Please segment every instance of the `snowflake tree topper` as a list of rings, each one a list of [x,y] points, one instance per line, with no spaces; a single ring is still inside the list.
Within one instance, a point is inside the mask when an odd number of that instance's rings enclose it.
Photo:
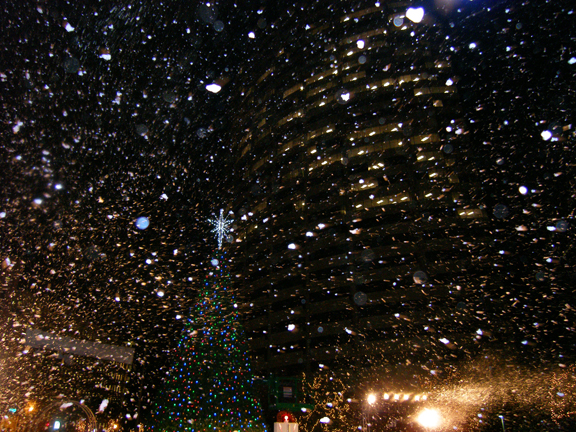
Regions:
[[[218,247],[220,250],[222,246],[222,242],[224,238],[230,230],[230,226],[234,220],[228,219],[228,216],[225,217],[223,213],[223,209],[220,209],[220,216],[216,219],[214,218],[208,219],[209,223],[213,226],[212,232],[215,233],[218,241]]]

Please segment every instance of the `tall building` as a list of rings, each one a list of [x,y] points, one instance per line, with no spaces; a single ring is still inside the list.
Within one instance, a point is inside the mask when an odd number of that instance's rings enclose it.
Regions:
[[[475,338],[467,302],[478,295],[475,277],[483,262],[478,251],[484,247],[486,211],[477,199],[478,185],[469,166],[468,135],[461,118],[456,77],[443,44],[445,35],[438,20],[427,12],[420,22],[418,10],[407,12],[412,2],[322,2],[291,10],[275,23],[273,32],[258,44],[262,51],[252,67],[244,71],[232,136],[238,178],[236,200],[231,208],[237,216],[234,242],[228,246],[236,256],[237,274],[246,299],[246,327],[254,354],[253,367],[264,375],[292,375],[321,368],[343,368],[361,377],[368,370],[385,372],[388,381],[406,385],[416,376],[442,374],[450,364],[471,354],[469,342]]]

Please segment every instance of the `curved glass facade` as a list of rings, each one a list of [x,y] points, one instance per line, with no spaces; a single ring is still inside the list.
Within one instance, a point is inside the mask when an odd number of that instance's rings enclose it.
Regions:
[[[238,182],[238,198],[232,207],[237,217],[235,242],[228,246],[235,255],[236,274],[245,297],[246,329],[250,338],[255,368],[263,373],[292,374],[321,367],[380,366],[389,371],[413,363],[430,370],[441,367],[443,357],[459,357],[458,340],[469,335],[465,296],[475,295],[469,284],[478,263],[477,251],[483,245],[485,210],[475,200],[478,187],[466,166],[469,153],[467,133],[459,111],[457,87],[448,56],[442,50],[442,29],[430,16],[416,24],[405,17],[410,2],[331,5],[321,1],[314,7],[291,11],[276,24],[276,34],[264,42],[262,52],[267,69],[244,71],[244,87],[237,93],[240,108],[234,118],[233,138]]]

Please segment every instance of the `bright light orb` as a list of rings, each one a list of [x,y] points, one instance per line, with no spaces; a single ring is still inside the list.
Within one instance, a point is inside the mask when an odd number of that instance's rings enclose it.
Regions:
[[[425,409],[417,416],[417,422],[422,426],[426,428],[435,428],[439,427],[441,423],[441,419],[440,414],[437,410],[433,409]]]
[[[541,133],[542,140],[547,141],[551,139],[552,137],[552,133],[548,130],[546,130]]]
[[[340,89],[340,90],[336,92],[335,98],[337,102],[338,103],[344,105],[348,103],[351,99],[352,98],[352,94],[348,91],[344,89]]]
[[[324,417],[319,420],[320,423],[327,424],[331,422],[330,418],[328,417]]]
[[[407,9],[406,13],[406,17],[411,21],[415,23],[420,23],[424,17],[424,13],[425,13],[424,9],[422,7],[414,8],[413,9],[412,7]]]
[[[206,90],[212,93],[217,93],[221,90],[221,86],[215,83],[210,84],[206,85]]]
[[[136,221],[136,223],[135,224],[138,229],[143,230],[147,229],[150,223],[149,219],[146,217],[139,217]]]
[[[367,396],[367,402],[371,405],[373,405],[376,401],[376,395],[372,393]]]

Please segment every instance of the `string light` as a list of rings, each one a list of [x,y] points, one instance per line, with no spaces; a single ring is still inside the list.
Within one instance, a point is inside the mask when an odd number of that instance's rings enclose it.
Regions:
[[[229,286],[230,277],[224,253],[217,250],[213,257],[220,263],[206,278],[179,342],[176,360],[158,400],[153,414],[154,422],[153,431],[167,431],[212,432],[218,430],[249,430],[261,431],[265,429],[259,404],[251,394],[252,378],[247,352],[248,348],[243,330],[239,323],[238,309],[233,307],[235,302]]]

